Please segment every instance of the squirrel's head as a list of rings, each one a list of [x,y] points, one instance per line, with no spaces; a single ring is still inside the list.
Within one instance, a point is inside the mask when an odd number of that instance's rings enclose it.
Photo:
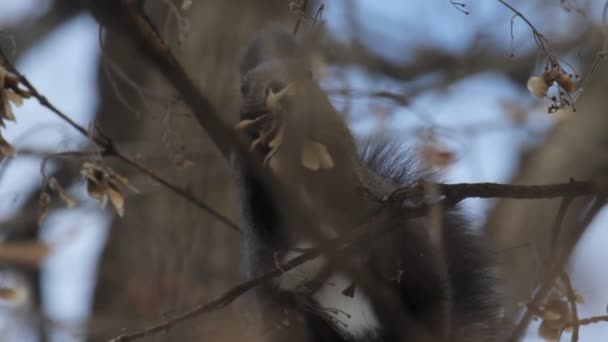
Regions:
[[[264,31],[249,44],[244,50],[241,57],[240,71],[241,81],[240,87],[241,99],[240,120],[247,120],[255,119],[276,109],[268,107],[279,103],[283,106],[289,106],[289,98],[294,92],[297,83],[306,82],[312,79],[309,69],[298,55],[299,47],[294,37],[288,32],[275,28]]]

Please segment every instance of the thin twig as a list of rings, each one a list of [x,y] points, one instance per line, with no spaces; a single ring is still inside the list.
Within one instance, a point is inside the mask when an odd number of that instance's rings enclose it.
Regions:
[[[571,342],[578,342],[579,336],[579,320],[576,301],[576,297],[570,278],[566,272],[563,272],[561,276],[562,281],[566,289],[566,293],[570,306],[571,315],[572,315],[571,319],[573,323],[571,325],[573,329],[571,338]]]
[[[40,104],[48,109],[63,120],[80,133],[92,141],[97,146],[101,149],[102,155],[115,157],[128,165],[145,174],[167,188],[184,198],[197,207],[204,210],[233,230],[240,232],[240,228],[228,218],[189,192],[172,183],[159,175],[147,167],[141,164],[121,151],[112,140],[105,136],[92,135],[87,129],[77,123],[56,107],[32,85],[30,81],[22,74],[18,70],[10,61],[0,47],[0,54],[9,71],[14,74]]]
[[[520,199],[544,199],[566,197],[574,197],[603,194],[607,191],[600,184],[588,181],[574,181],[567,183],[563,183],[543,185],[513,185],[493,183],[470,183],[438,184],[439,190],[443,197],[443,202],[449,205],[454,205],[467,198],[497,198]],[[393,202],[417,199],[421,199],[425,196],[424,188],[424,184],[418,184],[413,186],[398,189],[384,200]]]
[[[338,88],[334,89],[328,89],[326,92],[330,95],[336,95],[352,97],[362,97],[381,98],[390,100],[400,105],[405,106],[409,105],[411,101],[411,95],[407,95],[384,90],[377,91],[373,91],[357,90],[349,88]]]
[[[519,341],[526,330],[530,322],[536,313],[535,310],[545,298],[548,293],[553,287],[557,276],[562,273],[565,264],[569,257],[571,252],[588,225],[605,203],[605,196],[597,196],[592,206],[588,211],[583,219],[579,221],[572,231],[572,235],[565,241],[569,242],[559,251],[538,290],[537,290],[529,304],[525,306],[526,310],[515,327],[511,332],[508,341],[513,342]]]
[[[608,322],[608,315],[604,315],[600,316],[595,316],[587,318],[581,319],[575,322],[576,321],[568,322],[563,328],[567,328],[576,324],[577,325],[582,326],[603,322]]]
[[[457,10],[466,15],[467,15],[471,14],[467,11],[463,9],[466,8],[466,4],[464,3],[458,2],[454,0],[450,0],[450,2]]]
[[[516,17],[520,17],[529,27],[532,30],[534,39],[537,44],[546,54],[548,58],[552,65],[557,65],[559,64],[554,54],[552,53],[548,43],[548,39],[535,27],[531,21],[518,10],[504,0],[496,0],[512,11]],[[513,17],[511,20],[511,25],[513,27]],[[511,31],[512,33],[513,29],[511,26]]]
[[[308,6],[308,0],[301,0],[300,3],[295,5],[299,11],[300,12],[305,14]],[[293,31],[293,35],[296,36],[301,23],[302,17],[298,12],[296,21],[294,25]]]

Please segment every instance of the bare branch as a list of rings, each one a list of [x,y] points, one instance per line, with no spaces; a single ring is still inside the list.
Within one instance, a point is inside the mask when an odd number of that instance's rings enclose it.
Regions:
[[[450,205],[454,205],[467,198],[499,198],[522,199],[541,199],[595,195],[601,194],[606,192],[600,184],[592,182],[578,182],[575,181],[567,183],[544,185],[512,185],[492,183],[477,183],[471,184],[467,183],[455,184],[439,184],[439,192],[444,196],[443,201]],[[424,194],[424,185],[420,185],[398,189],[386,199],[391,202],[402,201],[416,199],[422,199]]]
[[[88,138],[97,146],[101,149],[101,155],[116,157],[123,162],[137,170],[145,174],[154,180],[190,202],[199,208],[204,210],[230,228],[236,231],[240,231],[238,226],[225,216],[188,191],[174,184],[157,174],[153,171],[122,152],[111,139],[106,136],[93,135],[85,128],[77,123],[56,107],[32,85],[28,79],[15,68],[1,48],[0,54],[9,71],[15,74],[19,80],[39,103],[55,114],[84,136]]]

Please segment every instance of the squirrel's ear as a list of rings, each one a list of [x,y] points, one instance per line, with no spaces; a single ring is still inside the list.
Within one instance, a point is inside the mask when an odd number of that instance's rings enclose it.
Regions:
[[[250,70],[254,68],[261,63],[262,56],[260,56],[261,44],[259,37],[249,42],[245,49],[241,53],[239,70],[242,77]]]
[[[241,53],[241,60],[239,69],[241,76],[245,75],[248,71],[269,60],[276,59],[289,59],[295,56],[298,45],[294,37],[290,33],[278,28],[274,27],[265,30],[250,42]]]

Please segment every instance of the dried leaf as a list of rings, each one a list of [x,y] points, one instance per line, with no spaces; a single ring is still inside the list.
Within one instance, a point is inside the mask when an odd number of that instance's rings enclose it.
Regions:
[[[105,170],[108,173],[110,177],[110,183],[114,184],[117,188],[120,184],[126,187],[130,190],[135,193],[139,193],[138,189],[131,185],[126,177],[123,176],[116,172],[112,169],[110,167],[106,167]]]
[[[559,312],[551,310],[546,310],[544,311],[543,312],[543,319],[548,320],[557,320],[561,319],[562,315]]]
[[[15,117],[14,117],[10,103],[11,102],[18,106],[22,103],[21,97],[13,92],[5,89],[7,76],[7,72],[4,67],[0,66],[0,126],[4,127],[3,120],[15,121]]]
[[[81,174],[89,180],[95,183],[99,183],[104,182],[104,172],[102,168],[98,165],[90,162],[84,162],[82,166],[81,167]]]
[[[555,329],[561,329],[570,319],[571,314],[570,312],[569,303],[564,300],[560,299],[553,299],[548,301],[544,308],[542,315],[543,321],[549,326]]]
[[[81,172],[87,179],[87,191],[90,196],[100,202],[101,208],[105,208],[109,200],[116,212],[121,218],[124,214],[124,196],[119,187],[124,186],[137,194],[138,190],[132,186],[126,178],[119,174],[109,167],[91,163],[92,162],[84,162],[81,168]]]
[[[9,91],[4,91],[3,93],[0,89],[0,100],[2,108],[0,112],[0,122],[2,123],[2,127],[4,127],[5,126],[3,122],[5,120],[14,122],[17,120],[16,119],[13,112],[9,102],[11,94],[12,96],[16,96],[18,97],[19,96]]]
[[[544,77],[534,76],[533,76],[528,79],[527,83],[527,87],[528,89],[535,97],[539,98],[543,98],[547,95],[548,87],[549,89],[549,84],[545,79]]]
[[[546,341],[557,341],[559,336],[559,329],[555,329],[549,325],[548,325],[546,321],[542,321],[540,325],[538,329],[539,329],[538,332],[541,338],[542,338]]]
[[[19,107],[23,105],[23,97],[18,94],[15,93],[7,90],[5,93],[7,97],[7,99],[11,102],[16,106]]]
[[[333,160],[327,149],[324,145],[317,142],[312,141],[308,141],[303,144],[301,154],[301,162],[303,166],[311,170],[316,171],[320,169],[328,169],[333,167]]]
[[[124,213],[124,204],[125,202],[124,197],[121,191],[116,187],[110,184],[111,185],[107,187],[106,192],[111,203],[119,217],[123,217]]]
[[[9,157],[14,155],[15,154],[15,150],[12,145],[10,145],[0,134],[0,161],[2,161],[5,157]]]
[[[87,182],[87,193],[94,199],[99,201],[102,209],[106,207],[107,201],[107,197],[106,190],[108,186],[105,182],[100,182],[96,183],[95,181],[89,179]]]
[[[7,94],[8,91],[4,90],[5,89],[0,89],[0,123],[4,120],[15,121],[11,106],[8,99]],[[3,128],[4,127],[4,123],[2,123]]]

